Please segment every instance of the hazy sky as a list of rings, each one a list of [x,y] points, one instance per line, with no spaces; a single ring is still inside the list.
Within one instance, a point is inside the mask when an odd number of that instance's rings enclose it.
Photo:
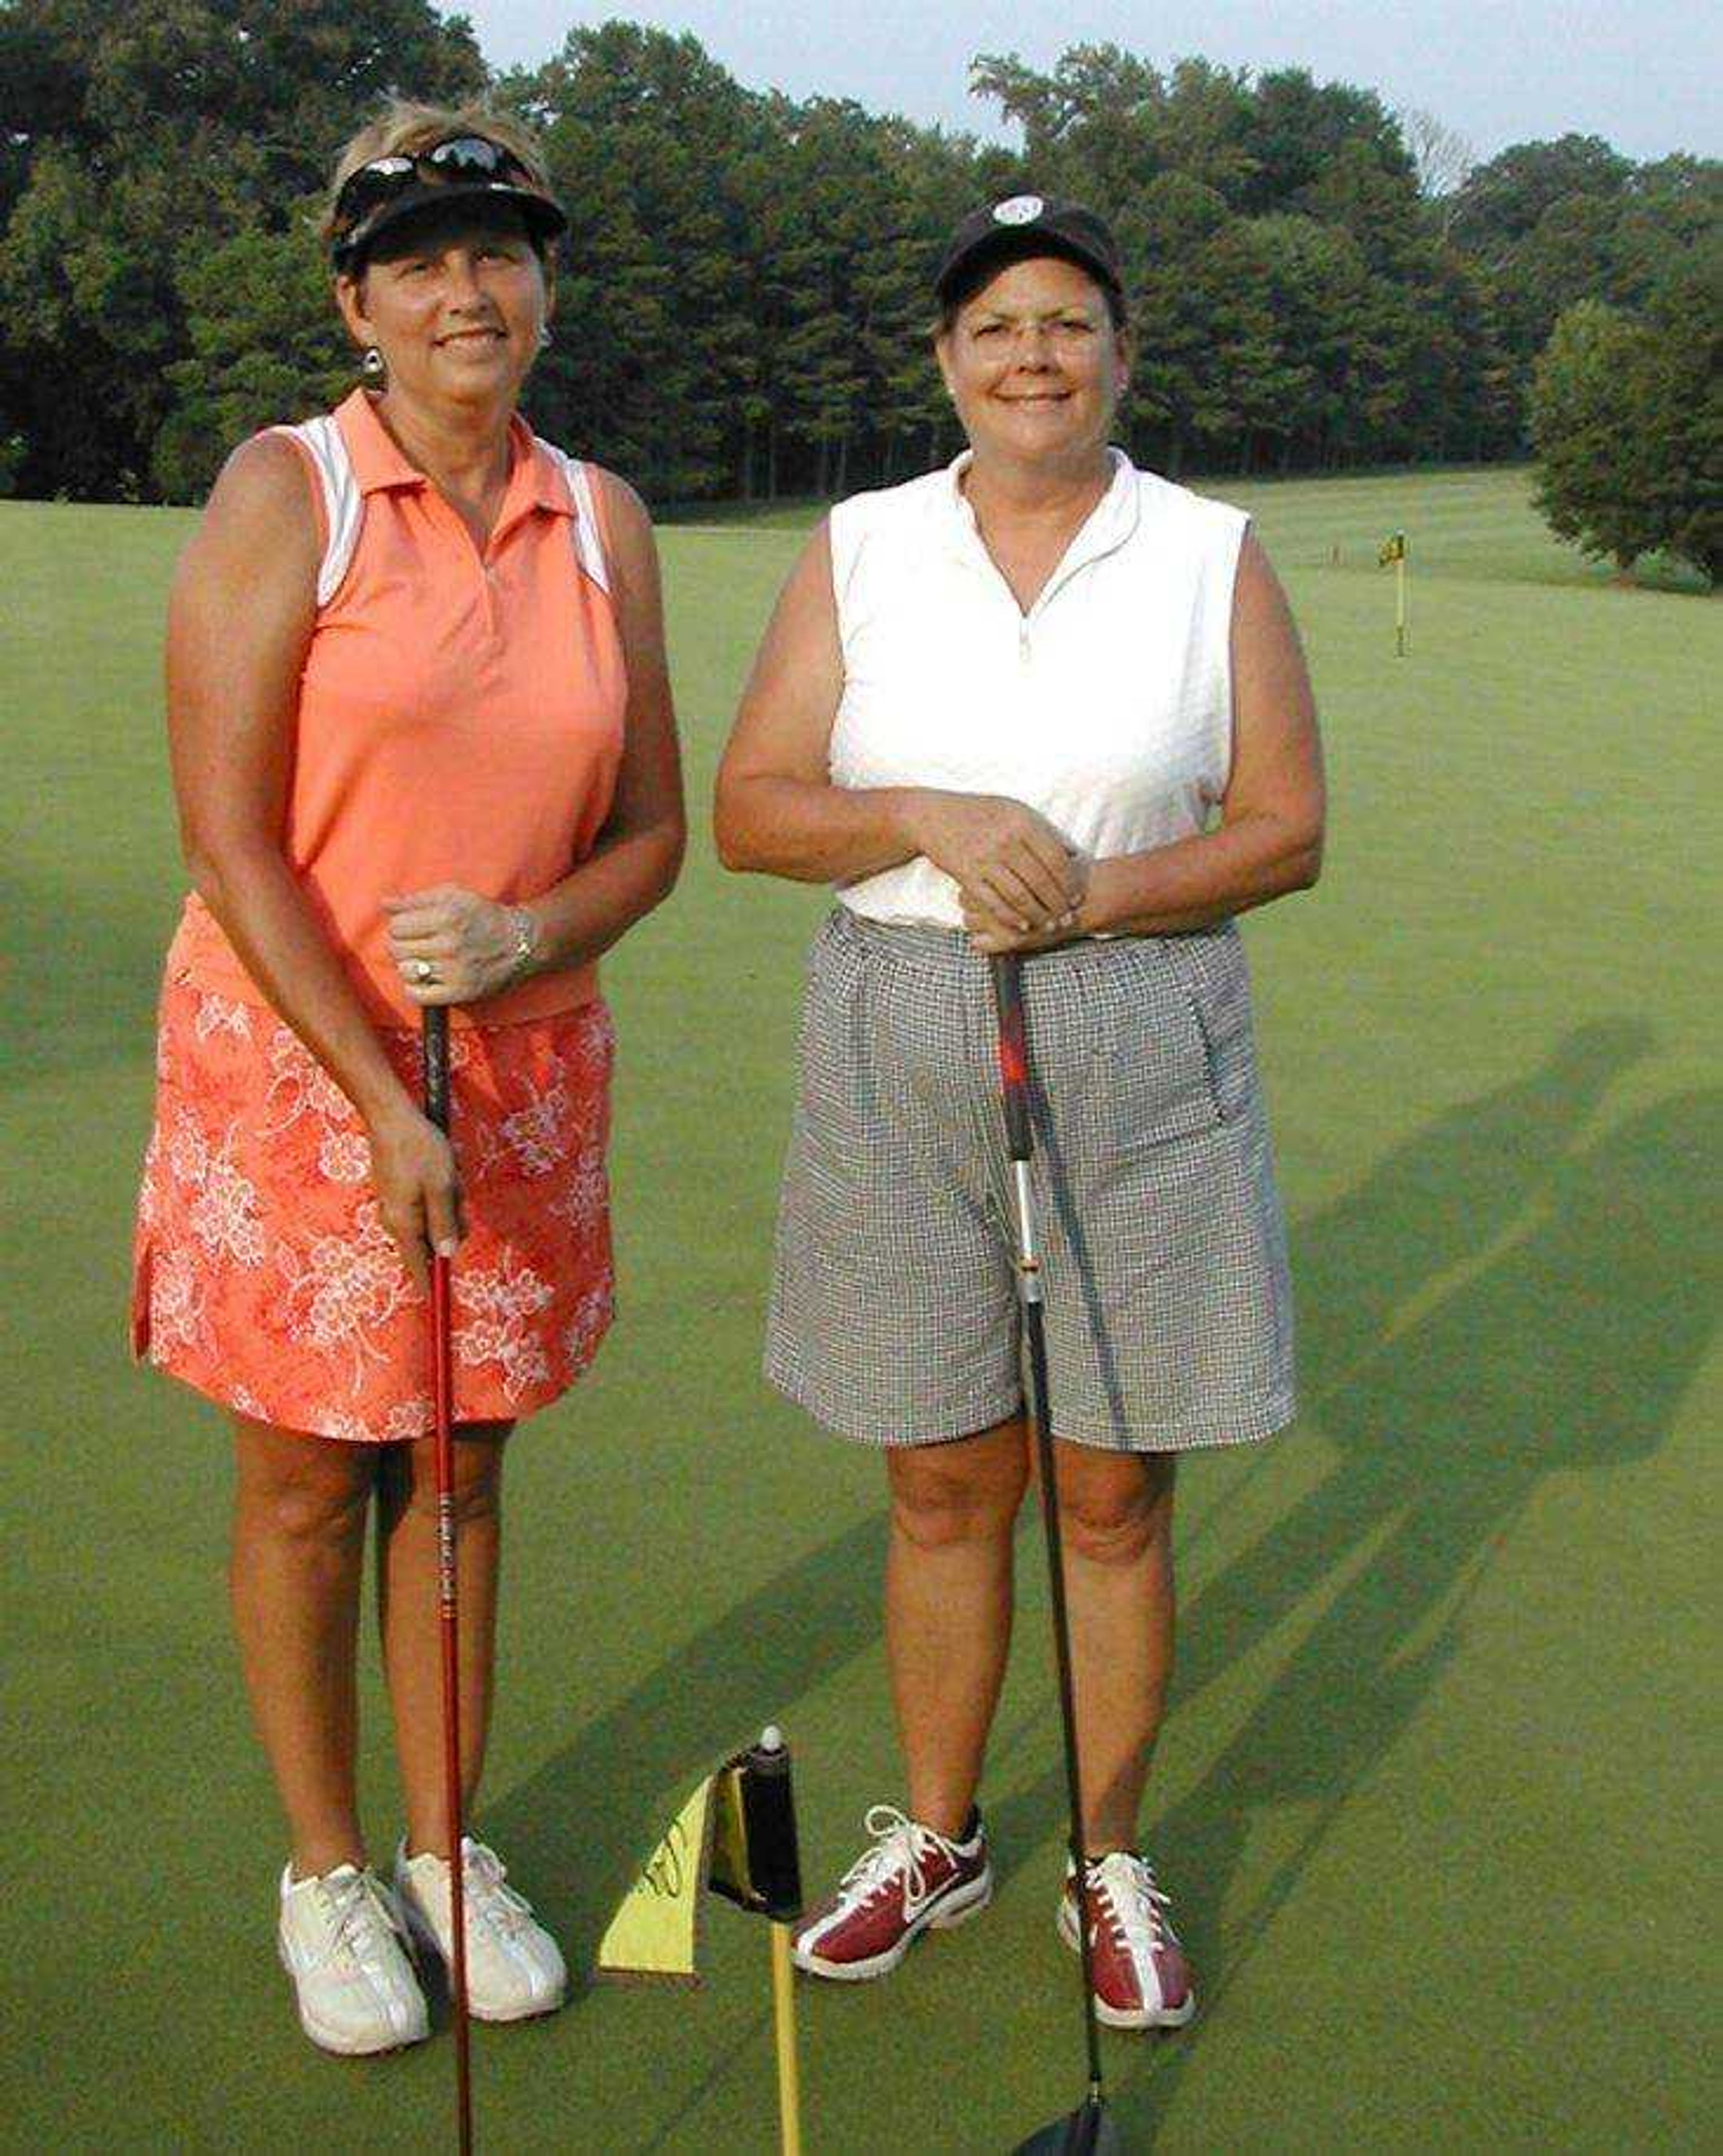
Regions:
[[[692,33],[746,85],[853,97],[867,107],[977,132],[994,132],[993,109],[967,95],[967,64],[975,53],[1014,51],[1033,65],[1049,66],[1068,44],[1113,41],[1163,64],[1187,54],[1259,69],[1290,64],[1374,89],[1392,105],[1428,110],[1487,157],[1510,142],[1573,131],[1599,134],[1636,159],[1680,149],[1714,157],[1723,148],[1723,7],[1687,1],[1428,0],[1076,0],[1036,9],[988,0],[640,0],[585,7],[572,0],[442,0],[447,12],[468,13],[492,64],[536,63],[556,51],[570,28],[618,17]]]

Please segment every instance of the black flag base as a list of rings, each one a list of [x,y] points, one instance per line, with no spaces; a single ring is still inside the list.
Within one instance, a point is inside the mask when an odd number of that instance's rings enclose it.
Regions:
[[[1122,2156],[1123,2143],[1117,2126],[1100,2097],[1094,2095],[1074,2112],[1040,2128],[1017,2148],[1013,2156]]]

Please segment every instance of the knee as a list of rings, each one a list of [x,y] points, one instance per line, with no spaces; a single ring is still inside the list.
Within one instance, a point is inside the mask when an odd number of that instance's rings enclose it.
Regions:
[[[1010,1536],[1028,1479],[1024,1468],[1003,1466],[981,1476],[956,1471],[924,1459],[905,1471],[894,1467],[891,1492],[893,1523],[897,1532],[918,1549],[934,1550]]]
[[[307,1461],[300,1473],[286,1468],[249,1485],[246,1508],[254,1524],[278,1542],[308,1548],[346,1548],[363,1537],[371,1487],[367,1460],[342,1464],[346,1471],[327,1472],[327,1463]]]
[[[1131,1567],[1158,1553],[1171,1555],[1172,1478],[1133,1463],[1128,1471],[1061,1475],[1060,1511],[1064,1536],[1074,1554],[1091,1563],[1109,1567]]]

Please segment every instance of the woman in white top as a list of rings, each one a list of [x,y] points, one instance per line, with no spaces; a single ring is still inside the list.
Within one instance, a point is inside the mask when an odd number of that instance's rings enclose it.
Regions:
[[[837,886],[839,903],[814,945],[803,1025],[802,1091],[784,1186],[767,1353],[767,1374],[831,1429],[885,1449],[891,1507],[885,1630],[908,1781],[908,1812],[875,1807],[868,1850],[797,1935],[802,1968],[851,1980],[889,1971],[922,1928],[954,1924],[990,1898],[992,1871],[975,1795],[1009,1641],[1013,1524],[1029,1476],[987,957],[1018,952],[1039,1082],[1036,1167],[1083,1774],[1097,2009],[1115,2026],[1174,2025],[1193,2010],[1192,1981],[1137,1837],[1137,1813],[1171,1670],[1174,1605],[1170,1525],[1178,1450],[1264,1437],[1292,1419],[1290,1286],[1234,915],[1315,881],[1325,821],[1320,747],[1306,673],[1281,588],[1242,513],[1137,470],[1107,442],[1131,359],[1118,255],[1104,223],[1081,207],[1024,195],[972,214],[954,233],[939,275],[938,362],[970,446],[951,470],[839,505],[792,570],[762,647],[717,783],[717,842],[727,865]],[[1075,1897],[1068,1878],[1058,1922],[1075,1946]]]

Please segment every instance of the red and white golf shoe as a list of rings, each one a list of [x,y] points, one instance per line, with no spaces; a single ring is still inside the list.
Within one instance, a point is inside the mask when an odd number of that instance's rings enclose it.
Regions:
[[[1167,1898],[1156,1886],[1147,1860],[1131,1852],[1117,1851],[1088,1861],[1092,1983],[1099,2020],[1110,2027],[1131,2030],[1182,2026],[1191,2020],[1196,2004],[1188,1966],[1167,1917]],[[1074,1867],[1068,1857],[1066,1882],[1057,1920],[1060,1936],[1074,1952],[1079,1951]]]
[[[843,1876],[834,1896],[815,1909],[797,1929],[792,1952],[796,1965],[810,1974],[836,1980],[860,1981],[885,1974],[895,1968],[923,1930],[951,1928],[982,1909],[992,1896],[992,1875],[985,1833],[978,1813],[972,1811],[966,1838],[951,1840],[888,1804],[871,1807],[864,1822],[874,1843]]]

